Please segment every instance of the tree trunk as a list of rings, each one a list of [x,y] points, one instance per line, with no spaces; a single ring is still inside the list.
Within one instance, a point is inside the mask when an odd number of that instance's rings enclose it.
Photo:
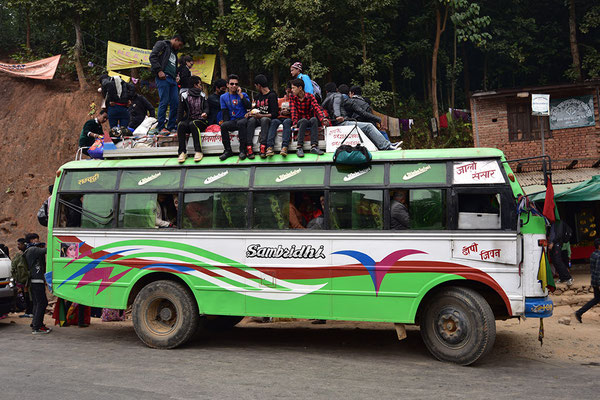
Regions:
[[[75,30],[76,36],[76,40],[74,48],[75,66],[76,66],[77,76],[79,81],[80,89],[81,90],[89,89],[89,85],[86,81],[82,64],[81,63],[82,36],[79,16],[77,16],[73,19],[73,23]]]
[[[427,64],[428,60],[424,59],[423,62],[423,68],[425,80],[424,81],[424,89],[425,91],[424,96],[425,100],[431,100],[431,71],[428,67],[427,69]]]
[[[219,48],[218,48],[220,68],[221,74],[221,78],[227,80],[227,64],[225,56],[225,36],[223,32],[220,32],[218,35]],[[218,0],[218,13],[220,17],[224,17],[225,13],[224,12],[224,0]]]
[[[462,46],[462,50],[464,63],[463,67],[464,71],[464,87],[465,97],[466,105],[465,103],[466,108],[468,108],[470,92],[470,77],[468,59],[466,44]]]
[[[128,18],[129,16],[130,38],[130,45],[136,47],[140,47],[140,35],[139,12],[139,7],[137,7],[135,0],[129,0],[129,11]],[[139,77],[138,70],[135,68],[131,68],[131,76],[137,78]]]
[[[360,20],[361,36],[362,57],[363,61],[363,65],[367,65],[367,53],[366,38],[365,31],[364,18],[364,14],[361,14]],[[365,85],[369,81],[368,76],[367,78],[366,73],[363,77]]]
[[[576,32],[576,19],[575,0],[569,0],[569,28],[570,46],[572,57],[572,65],[575,70],[576,75],[576,79],[579,83],[583,81],[580,58],[577,39]]]
[[[273,86],[272,90],[273,90],[277,93],[279,93],[279,65],[275,64],[273,66]]]
[[[30,50],[31,50],[30,38],[31,34],[30,23],[30,19],[31,7],[27,5],[26,12],[26,48]]]
[[[152,35],[150,27],[151,22],[148,20],[146,20],[145,23],[145,27],[146,45],[146,49],[151,49],[152,47],[152,40],[151,42],[152,36],[150,35]]]
[[[437,60],[441,36],[445,29],[448,13],[448,6],[447,6],[444,13],[443,22],[442,22],[439,8],[436,7],[436,34],[433,51],[432,57],[431,80],[431,96],[433,112],[433,116],[439,124],[438,96],[437,95]]]

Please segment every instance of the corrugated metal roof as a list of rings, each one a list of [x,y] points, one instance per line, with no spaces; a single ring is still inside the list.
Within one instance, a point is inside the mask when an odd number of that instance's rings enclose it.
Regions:
[[[600,168],[577,168],[579,169],[561,170],[552,170],[552,180],[553,184],[564,184],[584,182],[596,175],[600,175]],[[540,171],[536,171],[530,172],[515,173],[517,180],[521,185],[522,187],[534,185],[543,185],[543,173]]]

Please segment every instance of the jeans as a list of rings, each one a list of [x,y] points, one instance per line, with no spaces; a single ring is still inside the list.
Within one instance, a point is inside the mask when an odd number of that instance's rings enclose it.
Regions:
[[[298,147],[300,147],[304,144],[305,133],[308,128],[310,128],[310,136],[311,146],[315,146],[318,145],[318,119],[315,117],[313,117],[309,120],[303,118],[299,120],[297,125],[298,127]]]
[[[37,330],[44,326],[44,317],[46,308],[48,304],[45,288],[45,284],[41,283],[31,283],[31,293],[33,301],[33,313],[32,326],[33,330]]]
[[[108,119],[110,128],[117,127],[115,126],[127,127],[129,124],[130,115],[129,114],[128,108],[120,105],[116,105],[112,106],[108,106],[107,111],[108,115]]]
[[[291,128],[292,122],[290,118],[286,118],[282,121],[279,119],[273,119],[270,124],[267,142],[267,147],[274,147],[275,139],[279,125],[283,124],[282,143],[282,147],[289,147],[290,142],[291,138]]]
[[[157,78],[155,79],[159,95],[158,120],[158,124],[157,128],[159,131],[163,129],[165,124],[167,106],[170,108],[167,130],[174,130],[176,126],[178,103],[178,97],[179,91],[175,79],[167,75],[164,80]]]
[[[363,122],[345,121],[339,125],[348,126],[353,126],[356,124],[363,132],[379,150],[387,150],[391,149],[391,144],[373,124],[368,122]]]
[[[600,304],[600,286],[593,286],[594,296],[592,300],[591,300],[579,309],[579,310],[575,312],[580,316],[594,306],[598,304]]]
[[[561,253],[561,244],[555,242],[551,250],[551,256],[552,262],[558,274],[561,281],[566,281],[572,278],[568,270],[568,268],[563,261]]]
[[[247,145],[252,144],[252,139],[250,136],[250,141],[248,141],[248,136],[249,138],[247,127],[248,120],[245,118],[241,118],[241,119],[225,121],[221,126],[221,132],[222,142],[225,150],[231,150],[230,137],[230,133],[237,130],[240,144],[240,152],[245,153]]]
[[[204,131],[208,125],[207,120],[187,120],[179,123],[177,128],[178,144],[179,142],[178,154],[187,153],[187,138],[190,133],[193,139],[194,149],[195,152],[202,152],[201,144],[200,133]]]
[[[259,138],[259,143],[262,145],[267,145],[271,147],[275,144],[274,143],[269,145],[268,142],[268,135],[270,127],[271,122],[271,118],[267,117],[263,117],[259,119],[253,117],[248,119],[247,129],[250,139],[252,139],[255,131],[256,126],[260,123],[261,128]]]

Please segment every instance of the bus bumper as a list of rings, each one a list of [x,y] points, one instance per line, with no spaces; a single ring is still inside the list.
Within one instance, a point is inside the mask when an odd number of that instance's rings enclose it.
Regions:
[[[552,301],[547,297],[534,297],[530,298],[525,298],[525,309],[524,316],[530,318],[545,318],[549,317],[553,315],[553,310],[554,306]]]

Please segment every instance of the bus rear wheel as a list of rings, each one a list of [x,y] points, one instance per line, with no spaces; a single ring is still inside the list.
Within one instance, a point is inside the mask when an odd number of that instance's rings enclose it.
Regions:
[[[420,329],[423,340],[429,351],[438,359],[442,361],[451,362],[461,365],[469,365],[486,355],[492,348],[495,340],[496,332],[494,315],[487,301],[477,292],[468,288],[454,287],[443,291],[436,295],[426,306],[421,323]]]
[[[161,280],[150,283],[141,290],[135,299],[132,310],[132,317],[134,328],[139,338],[148,346],[154,348],[167,349],[174,348],[187,342],[195,332],[198,326],[199,314],[198,308],[195,298],[185,286],[176,282],[165,280]]]

